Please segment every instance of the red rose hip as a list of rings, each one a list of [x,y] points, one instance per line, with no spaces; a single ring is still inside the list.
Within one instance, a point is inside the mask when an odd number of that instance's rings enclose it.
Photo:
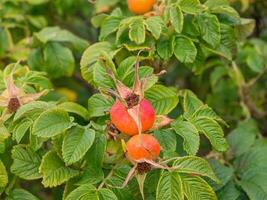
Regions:
[[[127,153],[128,158],[133,161],[138,162],[144,162],[144,160],[152,160],[158,157],[160,152],[160,145],[159,143],[154,136],[146,134],[141,134],[143,135],[136,135],[132,137],[131,138],[127,143],[126,147]],[[141,142],[140,140],[141,138]]]
[[[136,122],[128,112],[126,107],[119,101],[117,100],[110,110],[110,115],[112,123],[116,126],[116,128],[126,135],[130,135],[130,136],[138,134],[138,128]],[[155,113],[154,109],[150,103],[146,99],[142,99],[140,103],[140,120],[142,128],[142,132],[144,132],[148,130],[153,126],[155,119]]]

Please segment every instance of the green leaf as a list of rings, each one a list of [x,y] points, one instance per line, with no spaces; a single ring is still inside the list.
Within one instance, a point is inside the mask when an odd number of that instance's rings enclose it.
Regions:
[[[9,37],[8,34],[8,29],[3,29],[5,28],[0,27],[0,56],[4,55],[5,51],[10,47],[10,43],[8,37]]]
[[[67,181],[71,178],[78,175],[80,171],[69,168],[65,166],[64,162],[62,161],[55,151],[50,151],[44,155],[39,169],[40,173],[43,175],[43,179],[42,184],[46,187],[55,187]]]
[[[33,195],[29,192],[23,189],[19,188],[12,190],[9,194],[7,198],[4,200],[40,200],[35,196]]]
[[[144,20],[142,18],[138,18],[134,20],[133,20],[130,25],[129,32],[129,36],[130,40],[136,43],[137,44],[141,44],[145,42],[145,27]]]
[[[253,71],[258,73],[262,72],[265,66],[265,58],[261,55],[260,54],[260,53],[254,50],[253,50],[249,52],[249,54],[246,59],[246,62],[249,68]]]
[[[172,166],[176,166],[178,167],[177,171],[180,173],[192,174],[195,176],[204,176],[209,178],[215,181],[215,182],[219,182],[219,181],[209,163],[205,160],[199,157],[195,156],[186,156],[176,159]]]
[[[182,181],[178,172],[179,171],[174,171],[170,172],[166,171],[167,172],[163,172],[159,180],[157,188],[156,197],[157,200],[174,200],[172,199],[179,200],[183,200],[184,198],[183,188]]]
[[[12,138],[16,140],[17,143],[21,143],[20,142],[25,134],[26,134],[27,130],[30,128],[33,123],[33,121],[31,120],[26,119],[16,125],[14,128],[12,136]]]
[[[98,192],[99,200],[116,200],[118,199],[114,193],[110,190],[105,188],[101,188]]]
[[[179,61],[183,63],[193,63],[195,59],[197,54],[197,50],[194,44],[191,40],[186,37],[176,37],[175,40],[174,50],[174,54]]]
[[[88,47],[84,52],[82,56],[80,64],[81,66],[81,70],[83,78],[91,84],[93,84],[93,75],[94,67],[99,58],[102,54],[103,52],[107,52],[112,59],[113,57],[116,53],[115,47],[110,43],[108,42],[98,42],[100,43],[96,43]]]
[[[192,176],[185,174],[180,174],[182,180],[185,196],[188,198],[186,199],[195,200],[217,200],[216,194],[215,193],[212,188],[208,185],[206,181],[205,181],[201,178],[197,176]]]
[[[239,26],[238,24],[235,28],[235,31],[239,39],[242,40],[246,39],[248,36],[252,34],[255,28],[255,21],[256,20],[252,19],[241,18],[241,21]]]
[[[196,119],[193,119],[195,120],[191,121],[196,127],[199,131],[203,133],[210,141],[214,149],[222,152],[227,150],[228,148],[228,144],[225,138],[224,139],[224,134],[222,129],[221,127],[215,120],[207,118],[200,118]]]
[[[241,181],[240,184],[242,188],[246,193],[248,196],[250,200],[267,200],[267,193],[266,189],[264,189],[258,185],[255,184],[255,183],[247,181]]]
[[[62,151],[64,160],[67,165],[70,165],[78,161],[83,158],[83,157],[92,145],[94,141],[95,137],[95,131],[91,129],[88,129],[80,127],[74,127],[70,129],[69,129],[66,134],[63,141]]]
[[[155,39],[159,39],[160,36],[162,32],[162,27],[164,24],[164,23],[161,17],[159,16],[152,16],[154,17],[150,17],[145,20],[145,24],[148,31],[152,34]]]
[[[51,109],[42,113],[34,123],[33,125],[32,132],[33,134],[38,136],[41,137],[45,137],[45,138],[54,136],[60,134],[71,127],[72,123],[69,116],[67,112],[57,108],[53,109]]]
[[[226,185],[232,178],[234,174],[234,170],[231,166],[229,167],[225,166],[217,160],[213,159],[211,160],[209,160],[209,162],[216,175],[220,181],[220,184],[217,184],[212,182],[211,184],[215,191],[219,190],[220,189]]]
[[[88,103],[88,109],[90,118],[94,117],[98,117],[106,115],[113,104],[114,102],[113,98],[106,96],[104,96],[100,94],[95,94],[89,98]]]
[[[0,188],[5,188],[8,183],[8,176],[5,166],[1,160],[0,161]]]
[[[88,163],[87,168],[86,168],[84,173],[83,178],[79,183],[81,184],[85,183],[89,183],[87,182],[94,184],[102,180],[104,176],[102,169],[103,162],[104,158],[104,154],[106,150],[107,143],[107,139],[105,135],[103,134],[98,134],[100,133],[96,134],[95,142],[94,143],[85,156],[85,160],[86,159]]]
[[[34,34],[35,39],[45,44],[49,42],[55,42],[70,43],[74,50],[81,52],[88,46],[88,42],[85,40],[78,37],[72,33],[66,30],[61,29],[58,27],[46,27],[39,32]]]
[[[183,29],[184,17],[182,12],[180,6],[176,5],[178,6],[172,6],[170,9],[170,20],[174,28],[177,33],[181,33]]]
[[[54,42],[55,43],[48,43],[45,47],[43,52],[45,65],[46,66],[45,71],[51,76],[49,77],[58,78],[64,76],[71,76],[74,70],[75,66],[75,62],[74,57],[70,49],[59,44]]]
[[[10,133],[6,126],[5,127],[4,122],[0,121],[0,141],[4,141],[6,139],[10,137]]]
[[[99,38],[99,40],[103,40],[108,36],[113,33],[118,29],[121,19],[122,21],[121,17],[114,16],[110,16],[106,18],[105,18],[101,25],[100,33]]]
[[[171,125],[172,127],[178,135],[180,135],[183,139],[184,140],[183,145],[184,150],[190,155],[195,155],[197,152],[199,148],[200,142],[200,138],[198,132],[198,131],[195,126],[191,123],[186,121],[176,120]]]
[[[204,118],[202,117],[212,119],[226,125],[226,122],[215,113],[212,108],[211,108],[207,105],[201,105],[203,106],[199,107],[193,115],[193,118]]]
[[[162,150],[167,151],[175,152],[176,150],[176,143],[177,145],[176,137],[175,133],[171,130],[164,129],[166,130],[158,130],[154,132],[154,136],[156,137],[159,142],[161,146]]]
[[[214,15],[205,13],[197,16],[197,20],[199,27],[203,40],[204,40],[214,48],[219,45],[221,39],[221,35],[220,32],[221,32],[220,28],[220,24],[218,18]]]
[[[32,115],[37,112],[42,112],[48,109],[49,108],[51,108],[51,104],[47,103],[48,102],[38,101],[34,101],[27,104],[21,106],[16,112],[14,117],[14,121],[15,121],[27,116],[27,117]]]
[[[157,51],[159,55],[162,59],[167,60],[171,58],[174,52],[174,36],[173,38],[163,39],[159,40],[157,43]]]
[[[23,148],[22,146],[18,145],[16,146],[14,146],[12,150],[12,159],[14,160],[12,165],[11,168],[11,172],[23,179],[28,180],[33,180],[41,178],[41,175],[38,170],[41,162],[41,159],[39,155],[35,152],[29,148]]]
[[[223,5],[212,9],[211,10],[212,13],[219,14],[223,15],[227,17],[227,21],[228,21],[232,22],[230,23],[236,25],[240,24],[241,20],[240,19],[239,13],[232,7],[228,5]]]
[[[97,87],[102,88],[115,88],[114,82],[108,74],[107,71],[106,66],[101,62],[97,62],[94,67],[93,70],[93,81]],[[107,65],[110,66],[112,65]],[[116,74],[115,72],[114,74]]]
[[[136,56],[132,56],[128,57],[122,61],[119,65],[119,66],[117,70],[118,76],[122,82],[123,81],[124,81],[126,77],[130,75],[134,70],[134,66],[137,60]]]
[[[145,92],[145,98],[147,98],[154,108],[157,114],[167,114],[173,110],[177,105],[179,100],[178,97],[177,92],[176,92],[173,90],[162,85],[155,85]]]
[[[89,114],[87,110],[87,109],[80,105],[76,103],[72,102],[65,102],[60,104],[59,103],[58,108],[66,111],[67,112],[76,114],[82,117],[86,120],[90,119],[89,118]]]
[[[254,145],[256,146],[249,148],[251,149],[235,159],[234,164],[236,171],[237,171],[241,174],[247,172],[249,169],[266,167],[267,165],[266,155],[267,153],[267,149],[266,145],[258,145],[260,146]]]
[[[256,136],[260,134],[259,130],[256,123],[253,119],[250,119],[239,123],[236,129],[235,129],[228,135],[227,136],[227,140],[231,148],[231,151],[236,155],[234,156],[239,156],[249,150],[254,143],[256,139]]]
[[[179,3],[180,6],[183,12],[191,14],[196,14],[198,13],[203,9],[201,4],[200,4],[199,0],[180,0]]]
[[[82,185],[78,187],[78,188],[74,190],[67,196],[66,200],[99,200],[96,188],[92,185],[88,184],[84,185]]]
[[[225,6],[229,5],[229,1],[227,0],[207,0],[205,3],[205,4],[209,9],[213,9],[221,6]]]
[[[196,110],[198,110],[203,104],[201,100],[199,100],[195,94],[189,90],[186,90],[183,95],[183,100],[182,107],[183,105],[184,114],[185,118],[189,119],[192,118],[192,117]]]
[[[240,192],[235,185],[233,181],[231,181],[227,183],[222,189],[217,192],[217,195],[218,199],[223,200],[229,200],[229,199],[233,200],[237,200],[240,195]]]

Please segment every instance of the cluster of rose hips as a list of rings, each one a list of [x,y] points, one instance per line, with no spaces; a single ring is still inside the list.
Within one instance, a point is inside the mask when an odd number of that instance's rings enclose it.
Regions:
[[[131,137],[126,144],[126,158],[133,163],[143,163],[154,160],[159,156],[160,150],[160,145],[154,136],[145,133],[152,129],[155,125],[156,114],[154,109],[150,102],[144,98],[144,88],[146,80],[139,80],[138,70],[139,66],[138,61],[135,68],[135,80],[134,84],[133,89],[127,87],[113,76],[113,80],[115,81],[116,85],[117,92],[112,93],[116,95],[116,100],[110,111],[111,124],[109,124],[109,132],[115,133],[119,132],[126,135]]]

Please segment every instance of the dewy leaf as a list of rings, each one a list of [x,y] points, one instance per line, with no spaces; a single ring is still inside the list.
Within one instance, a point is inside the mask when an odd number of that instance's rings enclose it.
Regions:
[[[45,70],[49,75],[50,77],[57,78],[64,76],[71,76],[74,70],[75,66],[75,60],[71,50],[66,47],[62,46],[61,44],[55,43],[48,43],[45,47],[43,52],[44,56],[44,61],[46,64]]]
[[[90,118],[95,117],[103,116],[106,115],[113,104],[114,102],[113,98],[109,97],[106,97],[100,94],[95,94],[91,96],[88,101],[88,109]]]
[[[189,38],[185,37],[182,37],[180,36],[175,38],[174,47],[174,54],[179,61],[183,63],[193,63],[195,59],[197,54],[197,50],[194,44]]]
[[[183,146],[184,150],[190,155],[195,155],[197,152],[199,148],[200,142],[200,138],[198,132],[198,131],[195,126],[191,123],[186,121],[176,120],[171,125],[172,127],[178,135],[179,135],[184,139]]]
[[[161,17],[159,16],[152,16],[154,17],[149,17],[149,18],[145,20],[145,24],[148,31],[149,30],[155,39],[159,39],[160,36],[162,32],[162,27],[164,24],[164,23]]]
[[[88,184],[84,185],[82,185],[77,188],[70,193],[67,197],[66,200],[99,200],[99,199],[96,188],[92,185]]]
[[[214,15],[206,13],[205,13],[197,16],[197,20],[199,27],[203,40],[204,40],[214,48],[219,45],[221,37],[220,31],[220,24],[218,18]]]
[[[215,181],[215,182],[219,182],[218,178],[216,176],[213,171],[213,170],[210,165],[207,161],[199,157],[195,156],[186,156],[176,159],[172,166],[176,166],[178,167],[177,171],[180,173],[192,174],[195,176],[205,176]]]
[[[184,198],[183,188],[182,181],[178,172],[179,171],[164,171],[161,176],[158,183],[156,195],[156,200],[183,200]]]
[[[157,114],[161,114],[165,115],[172,111],[177,105],[179,100],[178,97],[177,92],[174,91],[176,90],[173,90],[162,85],[155,85],[145,92],[145,97],[147,98],[154,108]]]
[[[181,33],[183,29],[184,18],[183,14],[179,5],[175,6],[172,6],[170,9],[170,20],[174,28],[177,33]]]
[[[224,139],[224,134],[222,129],[220,125],[215,121],[213,119],[205,118],[199,118],[191,121],[196,127],[199,131],[205,134],[205,135],[210,141],[212,145],[217,151],[221,151],[222,152],[227,150],[228,148],[228,144],[225,138]]]
[[[4,200],[39,200],[38,198],[29,192],[23,189],[19,188],[12,190],[9,194],[7,198]]]
[[[43,112],[33,124],[32,133],[40,137],[45,137],[45,138],[54,136],[60,134],[72,126],[72,123],[69,116],[67,112],[57,108],[46,111],[44,112]]]
[[[141,44],[145,42],[145,27],[144,20],[141,18],[137,18],[131,22],[129,32],[129,36],[130,40],[136,43],[137,44]]]
[[[199,0],[180,0],[179,3],[180,6],[183,12],[191,14],[196,14],[198,13],[203,9],[201,4],[200,4]]]
[[[14,160],[12,165],[11,168],[11,172],[23,179],[29,180],[33,180],[41,178],[41,175],[38,170],[41,162],[41,157],[35,152],[29,148],[25,148],[19,145],[15,146],[14,146],[12,150],[12,159]]]
[[[45,187],[55,187],[67,181],[71,178],[79,174],[79,171],[70,168],[65,166],[64,162],[62,161],[55,151],[50,151],[43,156],[41,164],[39,170],[42,175],[43,175],[43,180],[42,182]]]
[[[87,110],[87,109],[80,105],[76,103],[72,102],[65,102],[60,104],[59,103],[58,108],[66,111],[67,112],[76,114],[82,117],[86,120],[90,119],[89,118],[89,114]]]
[[[68,130],[64,138],[63,143],[62,149],[63,157],[64,160],[67,165],[70,165],[80,160],[86,153],[93,143],[95,138],[95,131],[91,129],[88,129],[81,127],[76,126]]]
[[[193,176],[185,174],[180,174],[182,180],[185,196],[188,198],[186,199],[195,200],[217,200],[216,194],[215,193],[209,184],[201,178],[197,176]]]
[[[5,188],[8,182],[8,176],[5,166],[1,160],[0,161],[0,188]]]
[[[260,133],[260,132],[255,121],[252,119],[250,119],[239,123],[237,127],[233,131],[232,130],[228,136],[227,134],[227,140],[230,146],[232,151],[235,155],[235,156],[239,156],[249,150],[254,143],[256,139],[257,135],[261,134]]]

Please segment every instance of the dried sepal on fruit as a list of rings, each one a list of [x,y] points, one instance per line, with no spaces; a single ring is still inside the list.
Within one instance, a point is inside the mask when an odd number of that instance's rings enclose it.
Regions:
[[[164,118],[164,123],[163,121],[159,124],[155,126],[155,119],[159,117],[155,115],[155,111],[153,107],[148,100],[144,98],[144,89],[148,83],[148,79],[151,77],[147,77],[141,80],[140,81],[138,70],[139,72],[139,62],[137,61],[135,68],[135,78],[133,88],[131,89],[127,87],[120,81],[116,79],[111,70],[107,69],[108,73],[114,81],[116,86],[117,92],[109,90],[111,94],[117,98],[115,103],[113,105],[110,110],[110,115],[111,121],[117,128],[121,132],[127,135],[131,136],[143,133],[149,130],[153,130],[157,127],[169,124],[166,122],[171,122],[171,120],[165,116],[159,116],[160,118]]]
[[[42,92],[30,94],[25,93],[23,89],[16,86],[13,79],[13,72],[14,74],[13,70],[11,73],[5,81],[6,85],[6,89],[4,90],[0,96],[0,106],[3,107],[7,108],[7,110],[11,113],[15,112],[21,106],[28,103],[38,99],[39,98],[47,92],[47,90],[42,91]]]
[[[144,88],[146,83],[145,79],[140,81],[138,70],[139,70],[139,62],[137,62],[135,66],[135,79],[134,84],[132,89],[126,87],[123,83],[116,79],[112,73],[109,74],[113,79],[116,85],[117,93],[116,95],[117,99],[110,111],[110,115],[112,123],[123,133],[130,135],[134,135],[139,134],[148,130],[153,126],[155,119],[155,113],[154,109],[148,100],[144,99]]]

